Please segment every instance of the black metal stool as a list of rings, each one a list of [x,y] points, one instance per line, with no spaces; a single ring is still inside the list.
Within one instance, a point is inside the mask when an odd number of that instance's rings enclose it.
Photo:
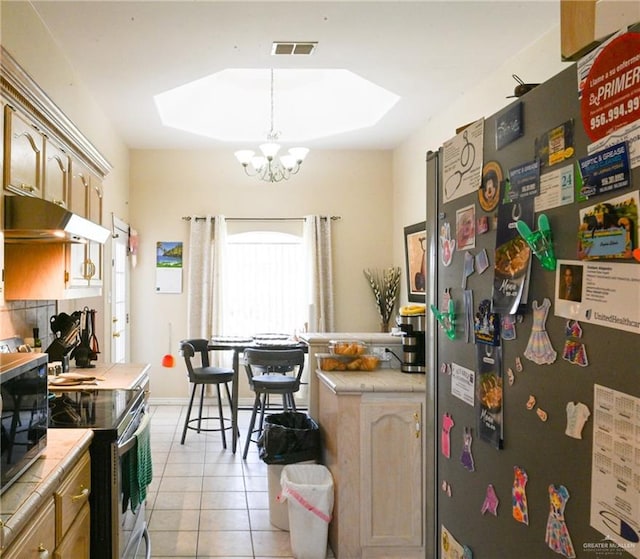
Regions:
[[[282,396],[284,411],[296,411],[294,395],[300,388],[300,382],[304,366],[304,352],[300,349],[289,350],[281,349],[270,350],[249,348],[244,351],[244,363],[250,387],[256,393],[242,459],[246,459],[250,442],[258,440],[251,437],[256,432],[258,438],[262,432],[265,412],[270,394]],[[258,410],[260,410],[260,417],[258,427],[254,427]]]
[[[225,418],[223,414],[221,391],[220,386],[224,385],[230,408],[233,413],[233,404],[228,384],[234,380],[234,369],[210,366],[209,362],[208,339],[192,339],[181,341],[180,346],[187,368],[189,380],[193,386],[186,416],[181,441],[183,445],[185,440],[187,429],[195,430],[199,433],[203,431],[221,431],[223,448],[227,449],[225,431],[233,428],[231,418]],[[218,409],[219,415],[214,417],[203,417],[203,410],[204,394],[206,385],[215,385],[217,391]],[[197,417],[191,418],[192,407],[195,395],[199,385],[201,390],[200,395],[199,409]],[[219,420],[220,428],[202,428],[202,422],[207,420]],[[200,353],[201,367],[194,367],[192,361],[196,353]],[[225,419],[229,422],[229,426],[225,426]],[[197,426],[190,425],[197,422]]]

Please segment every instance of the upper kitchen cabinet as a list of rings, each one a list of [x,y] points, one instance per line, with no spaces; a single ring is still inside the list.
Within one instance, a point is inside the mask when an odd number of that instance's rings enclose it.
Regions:
[[[14,193],[42,197],[42,162],[44,146],[44,137],[33,122],[8,105],[5,105],[4,112],[4,189]]]
[[[71,177],[68,201],[70,211],[83,217],[88,217],[89,211],[88,207],[90,195],[92,177],[88,167],[76,159],[74,157],[71,162]]]
[[[56,142],[50,139],[45,139],[45,146],[44,185],[43,193],[45,199],[63,207],[68,208],[68,200],[67,195],[69,187],[70,167],[70,158],[63,147]]]

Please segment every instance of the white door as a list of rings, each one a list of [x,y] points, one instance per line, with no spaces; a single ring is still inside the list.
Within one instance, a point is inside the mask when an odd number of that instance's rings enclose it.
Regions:
[[[111,363],[121,363],[129,361],[129,263],[128,254],[129,226],[124,222],[114,217],[114,228],[115,234],[112,238],[112,277],[111,310],[112,314],[111,329],[112,342],[111,347]]]

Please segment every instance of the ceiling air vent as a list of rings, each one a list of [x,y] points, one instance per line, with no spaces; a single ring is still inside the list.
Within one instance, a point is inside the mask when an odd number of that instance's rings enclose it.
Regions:
[[[272,44],[271,55],[311,55],[315,49],[317,42],[289,42],[279,41]]]

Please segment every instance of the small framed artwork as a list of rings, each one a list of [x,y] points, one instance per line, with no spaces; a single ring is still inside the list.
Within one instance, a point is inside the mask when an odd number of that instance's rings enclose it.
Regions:
[[[408,298],[409,302],[425,302],[426,284],[427,279],[426,272],[426,222],[421,222],[404,228],[405,244],[406,267]]]

